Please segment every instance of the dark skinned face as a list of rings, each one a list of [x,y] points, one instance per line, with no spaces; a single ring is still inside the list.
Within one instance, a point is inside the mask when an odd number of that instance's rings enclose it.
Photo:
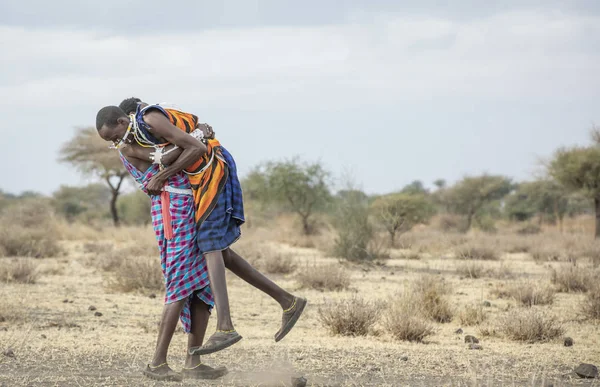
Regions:
[[[117,120],[117,125],[112,128],[106,125],[103,126],[98,132],[101,138],[105,140],[105,141],[109,141],[116,145],[121,142],[126,132],[129,125],[129,119],[125,117],[122,117]]]

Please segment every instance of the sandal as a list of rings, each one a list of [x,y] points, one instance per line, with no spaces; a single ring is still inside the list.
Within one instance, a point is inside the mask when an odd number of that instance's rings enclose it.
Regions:
[[[184,367],[182,372],[184,379],[194,379],[198,380],[202,379],[211,380],[217,379],[227,374],[228,372],[227,368],[223,366],[215,368],[209,366],[201,363],[195,367],[189,368]]]
[[[217,352],[227,348],[235,344],[241,340],[242,336],[238,334],[235,330],[231,331],[216,331],[207,341],[203,346],[199,347],[194,347],[190,348],[189,353],[191,355],[205,355]]]
[[[143,371],[143,374],[149,378],[154,380],[161,381],[182,381],[182,376],[179,372],[174,371],[168,367],[167,363],[164,363],[155,367],[149,364],[148,363],[146,367]],[[165,372],[158,372],[158,370],[164,367],[165,365],[168,370]]]
[[[281,328],[275,335],[275,341],[278,342],[282,340],[292,329],[302,314],[307,304],[307,300],[303,298],[295,298],[290,308],[283,311],[282,324]]]

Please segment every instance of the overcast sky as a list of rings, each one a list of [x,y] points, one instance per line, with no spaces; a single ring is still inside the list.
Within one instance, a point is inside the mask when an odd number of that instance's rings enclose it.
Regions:
[[[519,179],[531,178],[538,158],[548,156],[560,145],[586,144],[591,124],[600,121],[600,1],[517,0],[500,2],[411,0],[291,1],[278,0],[200,1],[154,1],[9,0],[0,2],[0,113],[2,190],[17,193],[26,189],[50,193],[62,184],[80,185],[90,182],[57,161],[59,146],[73,135],[77,127],[94,125],[97,109],[135,95],[148,102],[172,102],[194,113],[214,127],[220,140],[234,155],[242,175],[259,162],[298,155],[309,161],[321,160],[336,175],[349,171],[368,193],[393,191],[418,178],[427,184],[440,177],[452,182],[466,174],[499,173]]]

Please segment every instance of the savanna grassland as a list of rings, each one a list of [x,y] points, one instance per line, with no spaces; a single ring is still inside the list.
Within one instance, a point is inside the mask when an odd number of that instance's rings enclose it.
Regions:
[[[550,226],[535,234],[519,233],[509,222],[498,227],[496,234],[441,232],[434,219],[429,226],[419,226],[399,237],[393,249],[387,249],[376,259],[354,263],[334,257],[329,253],[336,236],[326,224],[316,235],[299,237],[298,224],[285,215],[265,224],[251,224],[234,248],[285,288],[309,298],[309,307],[291,334],[279,344],[272,340],[282,318],[276,303],[228,272],[233,319],[244,340],[232,348],[203,358],[208,365],[227,365],[230,374],[217,381],[185,381],[180,385],[267,386],[290,385],[292,377],[305,376],[309,385],[328,386],[497,386],[594,386],[594,380],[583,380],[572,372],[580,363],[600,364],[600,293],[599,278],[600,248],[590,237],[593,219],[584,217],[566,221],[562,233]],[[94,228],[27,210],[14,219],[6,219],[0,235],[0,351],[0,386],[149,386],[162,384],[144,378],[140,371],[149,360],[154,347],[163,300],[162,279],[154,237],[150,227]],[[179,328],[174,336],[169,361],[174,369],[182,368],[187,337]],[[571,338],[573,346],[565,346],[565,338]],[[212,318],[209,333],[215,328]]]

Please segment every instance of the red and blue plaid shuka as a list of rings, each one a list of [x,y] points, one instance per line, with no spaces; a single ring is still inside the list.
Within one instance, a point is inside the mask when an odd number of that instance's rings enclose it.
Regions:
[[[194,215],[194,201],[191,195],[176,193],[169,193],[169,210],[173,235],[171,239],[166,239],[162,211],[163,201],[161,195],[151,195],[151,212],[153,225],[160,252],[162,271],[164,276],[166,292],[165,297],[165,304],[187,299],[180,317],[185,332],[189,333],[191,328],[190,300],[195,296],[211,307],[214,305],[213,297],[210,289],[206,262],[202,255],[197,242],[198,231]],[[159,166],[155,164],[151,165],[146,172],[139,171],[122,155],[120,155],[122,161],[128,171],[146,193],[144,187],[159,170]],[[169,179],[167,183],[170,187],[181,189],[190,189],[189,178],[181,171]]]

